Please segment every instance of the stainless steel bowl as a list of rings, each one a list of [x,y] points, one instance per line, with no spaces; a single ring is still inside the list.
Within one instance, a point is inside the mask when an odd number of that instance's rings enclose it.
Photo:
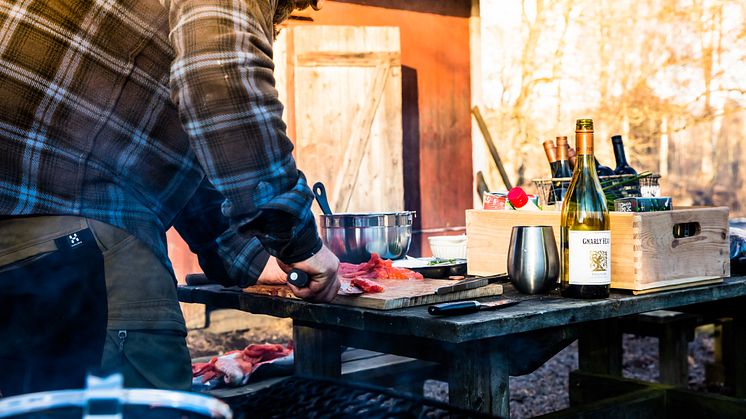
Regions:
[[[320,215],[320,226],[322,241],[342,262],[355,263],[360,263],[368,261],[373,253],[377,253],[384,259],[398,259],[406,256],[411,242],[413,220],[416,212],[410,211],[402,212],[378,213],[345,213],[329,215]]]

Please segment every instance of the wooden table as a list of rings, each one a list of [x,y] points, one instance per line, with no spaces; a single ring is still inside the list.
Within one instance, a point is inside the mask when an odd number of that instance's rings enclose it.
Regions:
[[[561,298],[557,292],[543,296],[523,296],[506,283],[505,296],[523,300],[521,304],[500,310],[453,317],[439,318],[430,316],[424,306],[385,311],[326,304],[310,304],[303,301],[248,294],[214,285],[179,287],[179,298],[183,302],[206,304],[214,308],[229,308],[279,317],[291,317],[294,322],[296,374],[337,377],[340,373],[340,345],[344,345],[438,362],[448,369],[449,399],[451,404],[509,418],[509,377],[530,373],[573,341],[579,338],[580,369],[591,372],[613,373],[622,366],[618,364],[620,343],[612,332],[619,317],[655,310],[695,306],[724,311],[734,318],[735,341],[740,354],[746,353],[746,277],[731,277],[721,284],[674,290],[639,296],[615,293],[603,300],[576,300]],[[735,376],[737,390],[741,395],[746,389],[746,362],[739,362]]]

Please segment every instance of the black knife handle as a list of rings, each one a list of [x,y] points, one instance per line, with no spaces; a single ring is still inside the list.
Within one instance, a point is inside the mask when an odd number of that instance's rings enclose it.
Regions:
[[[288,282],[298,288],[303,288],[307,286],[310,281],[310,279],[307,273],[303,271],[297,269],[293,269],[287,276]]]
[[[476,301],[461,301],[457,302],[443,303],[429,306],[428,309],[429,314],[434,315],[458,315],[478,312],[480,309],[480,303]]]

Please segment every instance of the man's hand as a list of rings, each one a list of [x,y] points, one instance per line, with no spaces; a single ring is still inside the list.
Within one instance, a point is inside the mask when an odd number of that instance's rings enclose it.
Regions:
[[[278,260],[278,265],[287,273],[294,269],[298,269],[307,273],[309,276],[310,281],[307,287],[301,288],[288,284],[294,294],[302,299],[314,302],[330,302],[337,294],[340,287],[340,283],[337,276],[337,272],[339,265],[339,260],[326,246],[322,246],[320,251],[308,259],[289,265],[287,265]]]
[[[272,256],[270,256],[264,268],[257,281],[257,284],[268,285],[281,285],[287,283],[287,273],[280,267],[276,258]]]

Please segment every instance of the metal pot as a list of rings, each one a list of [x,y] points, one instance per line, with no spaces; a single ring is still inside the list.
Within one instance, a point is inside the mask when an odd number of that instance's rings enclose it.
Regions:
[[[410,211],[401,212],[375,213],[347,213],[327,215],[320,215],[320,226],[322,241],[342,262],[355,263],[362,263],[368,261],[373,253],[377,253],[384,259],[398,259],[406,256],[411,242],[413,220],[416,212]]]

